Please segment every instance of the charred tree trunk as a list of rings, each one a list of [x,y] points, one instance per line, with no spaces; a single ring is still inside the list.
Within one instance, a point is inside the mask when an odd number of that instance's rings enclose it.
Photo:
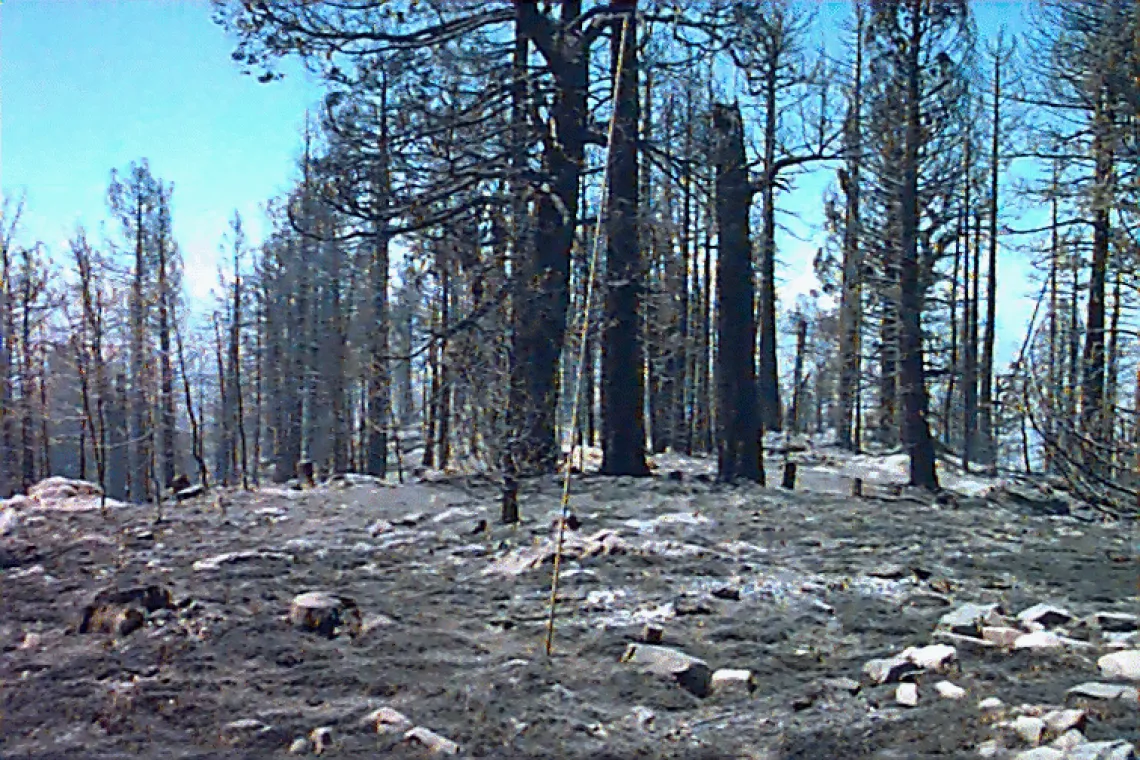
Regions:
[[[603,474],[642,476],[649,474],[645,448],[643,348],[639,328],[639,309],[643,288],[638,216],[639,174],[637,141],[639,113],[636,0],[624,0],[619,6],[628,13],[623,21],[615,22],[612,37],[611,59],[616,85],[613,144],[609,146],[608,184],[610,189],[606,211],[608,245],[604,335],[603,340]]]
[[[751,194],[748,184],[742,120],[738,107],[715,105],[713,113],[715,143],[717,230],[719,240],[717,329],[719,346],[733,348],[717,352],[718,422],[718,478],[726,483],[741,479],[763,483],[764,475],[760,460],[762,426],[758,411],[755,365],[756,328],[749,210]]]
[[[924,339],[922,323],[923,300],[920,254],[918,243],[918,163],[922,129],[920,98],[920,52],[922,45],[923,14],[912,12],[907,57],[906,82],[906,123],[904,149],[903,181],[899,195],[901,223],[900,302],[900,365],[904,412],[904,441],[910,461],[910,485],[935,490],[939,487],[935,466],[935,451],[927,419],[928,400],[924,364]]]

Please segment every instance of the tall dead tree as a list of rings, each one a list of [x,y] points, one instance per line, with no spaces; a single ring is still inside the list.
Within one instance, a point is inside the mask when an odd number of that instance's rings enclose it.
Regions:
[[[629,15],[614,24],[611,34],[611,69],[615,83],[613,141],[608,150],[609,161],[607,166],[609,190],[606,212],[607,238],[607,283],[602,354],[603,446],[602,472],[611,475],[647,476],[644,406],[644,358],[639,319],[643,283],[639,219],[639,172],[638,151],[639,101],[637,43],[637,0],[624,0],[619,6]]]
[[[716,167],[716,216],[719,251],[717,278],[717,328],[719,345],[732,348],[717,352],[718,428],[718,478],[726,483],[741,479],[763,483],[761,433],[755,372],[756,323],[753,308],[754,295],[751,240],[748,209],[751,202],[744,149],[743,121],[738,106],[716,105],[711,113],[716,137],[714,162]]]

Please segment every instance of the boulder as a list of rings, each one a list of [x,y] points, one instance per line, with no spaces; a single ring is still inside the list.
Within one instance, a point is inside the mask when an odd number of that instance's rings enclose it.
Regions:
[[[1048,628],[1064,625],[1074,620],[1074,616],[1066,610],[1049,604],[1042,603],[1029,607],[1017,615],[1017,620],[1023,625],[1030,623],[1036,623]]]
[[[918,696],[917,685],[913,683],[903,683],[898,685],[895,692],[895,700],[900,704],[907,707],[915,707],[918,703]]]
[[[1105,677],[1140,681],[1140,650],[1133,649],[1116,652],[1102,656],[1098,661],[1098,666]]]
[[[983,624],[992,624],[1000,615],[1000,607],[996,604],[984,604],[967,603],[943,615],[939,621],[939,627],[945,630],[964,635],[977,637]]]
[[[644,671],[660,677],[671,679],[683,688],[698,697],[706,697],[710,694],[712,686],[712,671],[708,664],[677,649],[655,645],[630,643],[620,661],[631,664]]]
[[[342,633],[348,633],[351,637],[359,634],[362,628],[361,613],[355,601],[350,598],[319,591],[302,593],[293,599],[290,606],[289,619],[294,626],[306,631],[313,632],[331,639]]]
[[[908,656],[898,655],[894,657],[870,660],[863,666],[863,673],[875,684],[881,684],[898,682],[909,676],[922,671],[921,667],[915,664]]]
[[[453,741],[442,736],[426,728],[417,726],[407,731],[404,735],[404,742],[421,747],[431,754],[436,755],[458,755],[460,750],[459,745]]]

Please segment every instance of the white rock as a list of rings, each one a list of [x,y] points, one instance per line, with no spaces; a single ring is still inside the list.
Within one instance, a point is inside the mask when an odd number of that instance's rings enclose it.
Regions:
[[[1101,742],[1092,742],[1080,745],[1069,751],[1066,755],[1066,760],[1132,760],[1135,756],[1135,748],[1127,741],[1103,741]]]
[[[1122,650],[1103,656],[1098,660],[1098,665],[1105,676],[1112,678],[1121,678],[1131,680],[1140,681],[1140,650]]]
[[[1042,630],[1021,635],[1014,641],[1013,649],[1018,650],[1028,649],[1037,650],[1045,650],[1058,649],[1064,647],[1064,642],[1060,636],[1047,631]]]
[[[898,703],[908,707],[913,707],[917,705],[918,701],[918,693],[916,684],[912,683],[901,683],[896,689],[895,698]]]
[[[1136,688],[1122,684],[1113,684],[1098,682],[1085,682],[1069,689],[1066,694],[1094,699],[1123,699],[1127,701],[1135,701],[1140,694]]]
[[[965,689],[949,681],[944,681],[937,682],[934,687],[937,693],[943,698],[955,700],[963,699],[967,693]]]
[[[11,508],[4,508],[0,510],[0,536],[5,535],[15,529],[17,521],[17,512]]]
[[[1015,760],[1064,760],[1067,756],[1065,752],[1051,747],[1038,747],[1033,749],[1022,751],[1013,756]]]
[[[981,758],[993,758],[997,756],[1001,749],[1001,745],[995,740],[988,740],[978,745],[976,752]]]
[[[319,755],[328,749],[332,747],[333,741],[332,727],[322,726],[313,729],[310,733],[310,737],[315,754]]]
[[[978,704],[978,709],[985,711],[993,711],[998,710],[1004,707],[1004,703],[1000,698],[994,697],[988,697],[981,700]]]
[[[1015,628],[999,626],[987,626],[982,628],[981,635],[983,640],[987,641],[1004,648],[1012,648],[1020,637],[1024,635],[1023,631]]]
[[[1054,734],[1062,734],[1071,729],[1083,727],[1086,717],[1086,711],[1077,709],[1062,709],[1048,712],[1043,717],[1047,729]]]
[[[1076,729],[1071,729],[1058,736],[1051,744],[1051,746],[1064,751],[1070,750],[1077,746],[1086,743],[1086,739],[1082,732]]]
[[[1018,621],[1023,624],[1034,622],[1049,628],[1070,622],[1074,617],[1070,612],[1062,608],[1042,603],[1030,607],[1017,615]]]
[[[745,669],[718,669],[711,675],[711,688],[714,693],[730,692],[746,694],[752,692],[756,687],[752,671]]]
[[[928,670],[943,670],[956,659],[957,653],[955,647],[944,644],[935,644],[917,648],[913,647],[905,649],[902,655],[919,667]]]
[[[1132,614],[1113,612],[1100,612],[1090,616],[1087,622],[1105,632],[1123,633],[1132,632],[1140,629],[1140,617]]]
[[[408,717],[392,708],[388,707],[380,707],[365,715],[361,721],[362,725],[373,727],[377,733],[382,734],[404,732],[413,726],[412,722]]]
[[[916,672],[921,669],[913,663],[908,656],[899,655],[894,657],[870,660],[863,666],[863,672],[876,684],[892,683],[898,681],[905,676]]]
[[[1035,746],[1040,743],[1041,739],[1046,727],[1045,721],[1040,718],[1024,715],[1017,717],[1013,723],[1013,729],[1020,739],[1027,744]]]
[[[993,615],[998,614],[999,608],[998,604],[990,604],[984,605],[971,603],[967,603],[943,615],[939,621],[939,627],[957,633],[975,636],[981,624]]]
[[[443,755],[459,755],[459,745],[452,741],[426,728],[417,726],[404,733],[404,740],[409,743],[422,746],[432,754]]]
[[[297,737],[291,744],[288,750],[290,754],[300,755],[309,753],[311,749],[311,745],[310,740],[306,737]]]
[[[643,670],[658,676],[671,678],[684,688],[699,697],[707,697],[711,690],[712,670],[704,661],[672,648],[653,645],[630,643],[620,661],[638,666]]]

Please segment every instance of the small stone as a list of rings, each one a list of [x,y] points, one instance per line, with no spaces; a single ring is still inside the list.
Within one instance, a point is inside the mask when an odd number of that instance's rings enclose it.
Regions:
[[[1024,635],[1024,632],[1015,628],[1000,626],[984,626],[981,631],[982,639],[1003,648],[1012,648],[1020,637]]]
[[[288,749],[288,753],[297,755],[308,754],[311,750],[311,743],[307,737],[296,737]]]
[[[908,657],[900,655],[891,658],[875,659],[868,661],[863,668],[863,673],[867,675],[873,683],[878,684],[892,683],[900,681],[905,677],[920,671],[920,667],[914,664]]]
[[[1101,671],[1106,677],[1140,681],[1140,650],[1133,649],[1116,652],[1102,656],[1098,661],[1098,665]]]
[[[313,729],[310,733],[310,737],[315,754],[320,755],[327,749],[331,748],[333,741],[332,729],[327,726],[321,726]]]
[[[404,740],[411,744],[422,746],[431,754],[444,755],[458,755],[460,749],[458,744],[426,728],[417,726],[407,731],[404,735]]]
[[[916,684],[912,683],[902,683],[896,688],[895,697],[897,703],[909,707],[915,707],[918,702],[918,693]]]
[[[981,652],[992,651],[998,645],[977,637],[960,634],[945,630],[935,630],[932,635],[935,639],[953,642],[954,645],[959,649],[971,652]]]
[[[37,649],[42,644],[42,638],[40,634],[35,632],[27,632],[19,646],[21,650]]]
[[[890,580],[899,580],[908,576],[911,574],[904,566],[896,563],[888,563],[874,568],[868,572],[869,576],[881,579]]]
[[[362,725],[371,726],[379,734],[397,733],[407,731],[413,725],[411,720],[403,714],[389,707],[380,707],[367,714],[361,721]]]
[[[982,604],[967,603],[943,615],[939,621],[939,627],[957,633],[965,635],[976,636],[982,624],[992,616],[1000,612],[1000,607],[996,604],[980,605]]]
[[[1110,612],[1100,612],[1091,616],[1089,620],[1096,627],[1103,631],[1117,633],[1125,633],[1140,630],[1140,617],[1131,614]]]
[[[1063,760],[1067,757],[1066,753],[1051,747],[1038,747],[1033,749],[1022,751],[1013,756],[1015,760]]]
[[[645,730],[649,730],[655,720],[656,716],[655,712],[651,709],[641,705],[632,707],[630,717],[638,728]]]
[[[1086,711],[1077,709],[1063,709],[1048,712],[1043,717],[1047,729],[1052,733],[1057,735],[1062,734],[1072,729],[1083,727],[1086,719]]]
[[[1137,689],[1123,684],[1113,684],[1098,682],[1086,682],[1068,689],[1067,694],[1069,695],[1094,699],[1106,700],[1117,699],[1133,700],[1137,699]]]
[[[243,737],[251,735],[262,734],[271,730],[271,727],[256,719],[249,718],[232,721],[224,726],[222,732],[222,740],[232,743],[240,743]]]
[[[746,695],[755,690],[756,684],[752,672],[746,669],[719,669],[713,672],[711,679],[711,690],[716,693],[732,693]]]
[[[354,636],[359,634],[362,628],[361,613],[353,599],[318,591],[304,593],[295,597],[290,605],[289,620],[293,625],[303,630],[317,633],[331,639],[344,632]]]
[[[371,537],[376,537],[390,532],[394,530],[394,527],[392,523],[386,520],[381,519],[374,522],[369,526],[368,531]]]
[[[707,697],[711,691],[712,670],[704,661],[672,648],[645,644],[630,644],[621,658],[621,662],[633,664],[652,674],[674,680],[681,686],[698,697]]]
[[[1086,738],[1080,730],[1075,729],[1071,729],[1058,736],[1051,744],[1052,747],[1065,751],[1071,750],[1075,747],[1086,743]]]
[[[993,711],[1001,709],[1005,706],[1004,702],[999,698],[995,697],[988,697],[981,700],[978,704],[978,708],[983,711]]]
[[[965,698],[967,692],[965,689],[949,681],[944,680],[936,683],[934,687],[937,693],[942,697],[947,699],[958,700]]]
[[[642,631],[641,639],[644,643],[651,644],[659,644],[663,641],[664,629],[661,625],[653,623],[646,623]]]
[[[392,525],[403,527],[410,527],[414,526],[423,520],[425,516],[423,512],[412,512],[391,521]]]
[[[1013,729],[1020,739],[1027,744],[1035,746],[1040,743],[1041,739],[1046,727],[1045,721],[1040,718],[1023,715],[1017,717],[1013,723]]]
[[[975,751],[978,756],[984,758],[992,758],[996,757],[1001,749],[1001,747],[997,741],[990,739],[979,744]]]
[[[1066,760],[1132,760],[1136,757],[1134,745],[1126,741],[1103,741],[1085,743],[1074,748],[1066,754]]]
[[[1037,604],[1023,611],[1017,615],[1017,620],[1023,624],[1034,622],[1048,628],[1067,624],[1075,618],[1070,612],[1059,607],[1047,604]]]
[[[856,694],[861,690],[862,686],[860,682],[850,678],[844,677],[838,677],[836,678],[827,678],[823,679],[819,682],[819,686],[822,691],[841,692],[845,692],[851,694]]]
[[[917,648],[913,647],[905,649],[902,655],[915,665],[926,670],[932,670],[936,671],[944,669],[957,658],[956,648],[945,644],[936,644]]]
[[[1024,634],[1020,636],[1014,641],[1013,649],[1018,650],[1030,649],[1031,650],[1045,650],[1058,649],[1064,647],[1064,642],[1061,637],[1053,633],[1042,630],[1031,633]]]

